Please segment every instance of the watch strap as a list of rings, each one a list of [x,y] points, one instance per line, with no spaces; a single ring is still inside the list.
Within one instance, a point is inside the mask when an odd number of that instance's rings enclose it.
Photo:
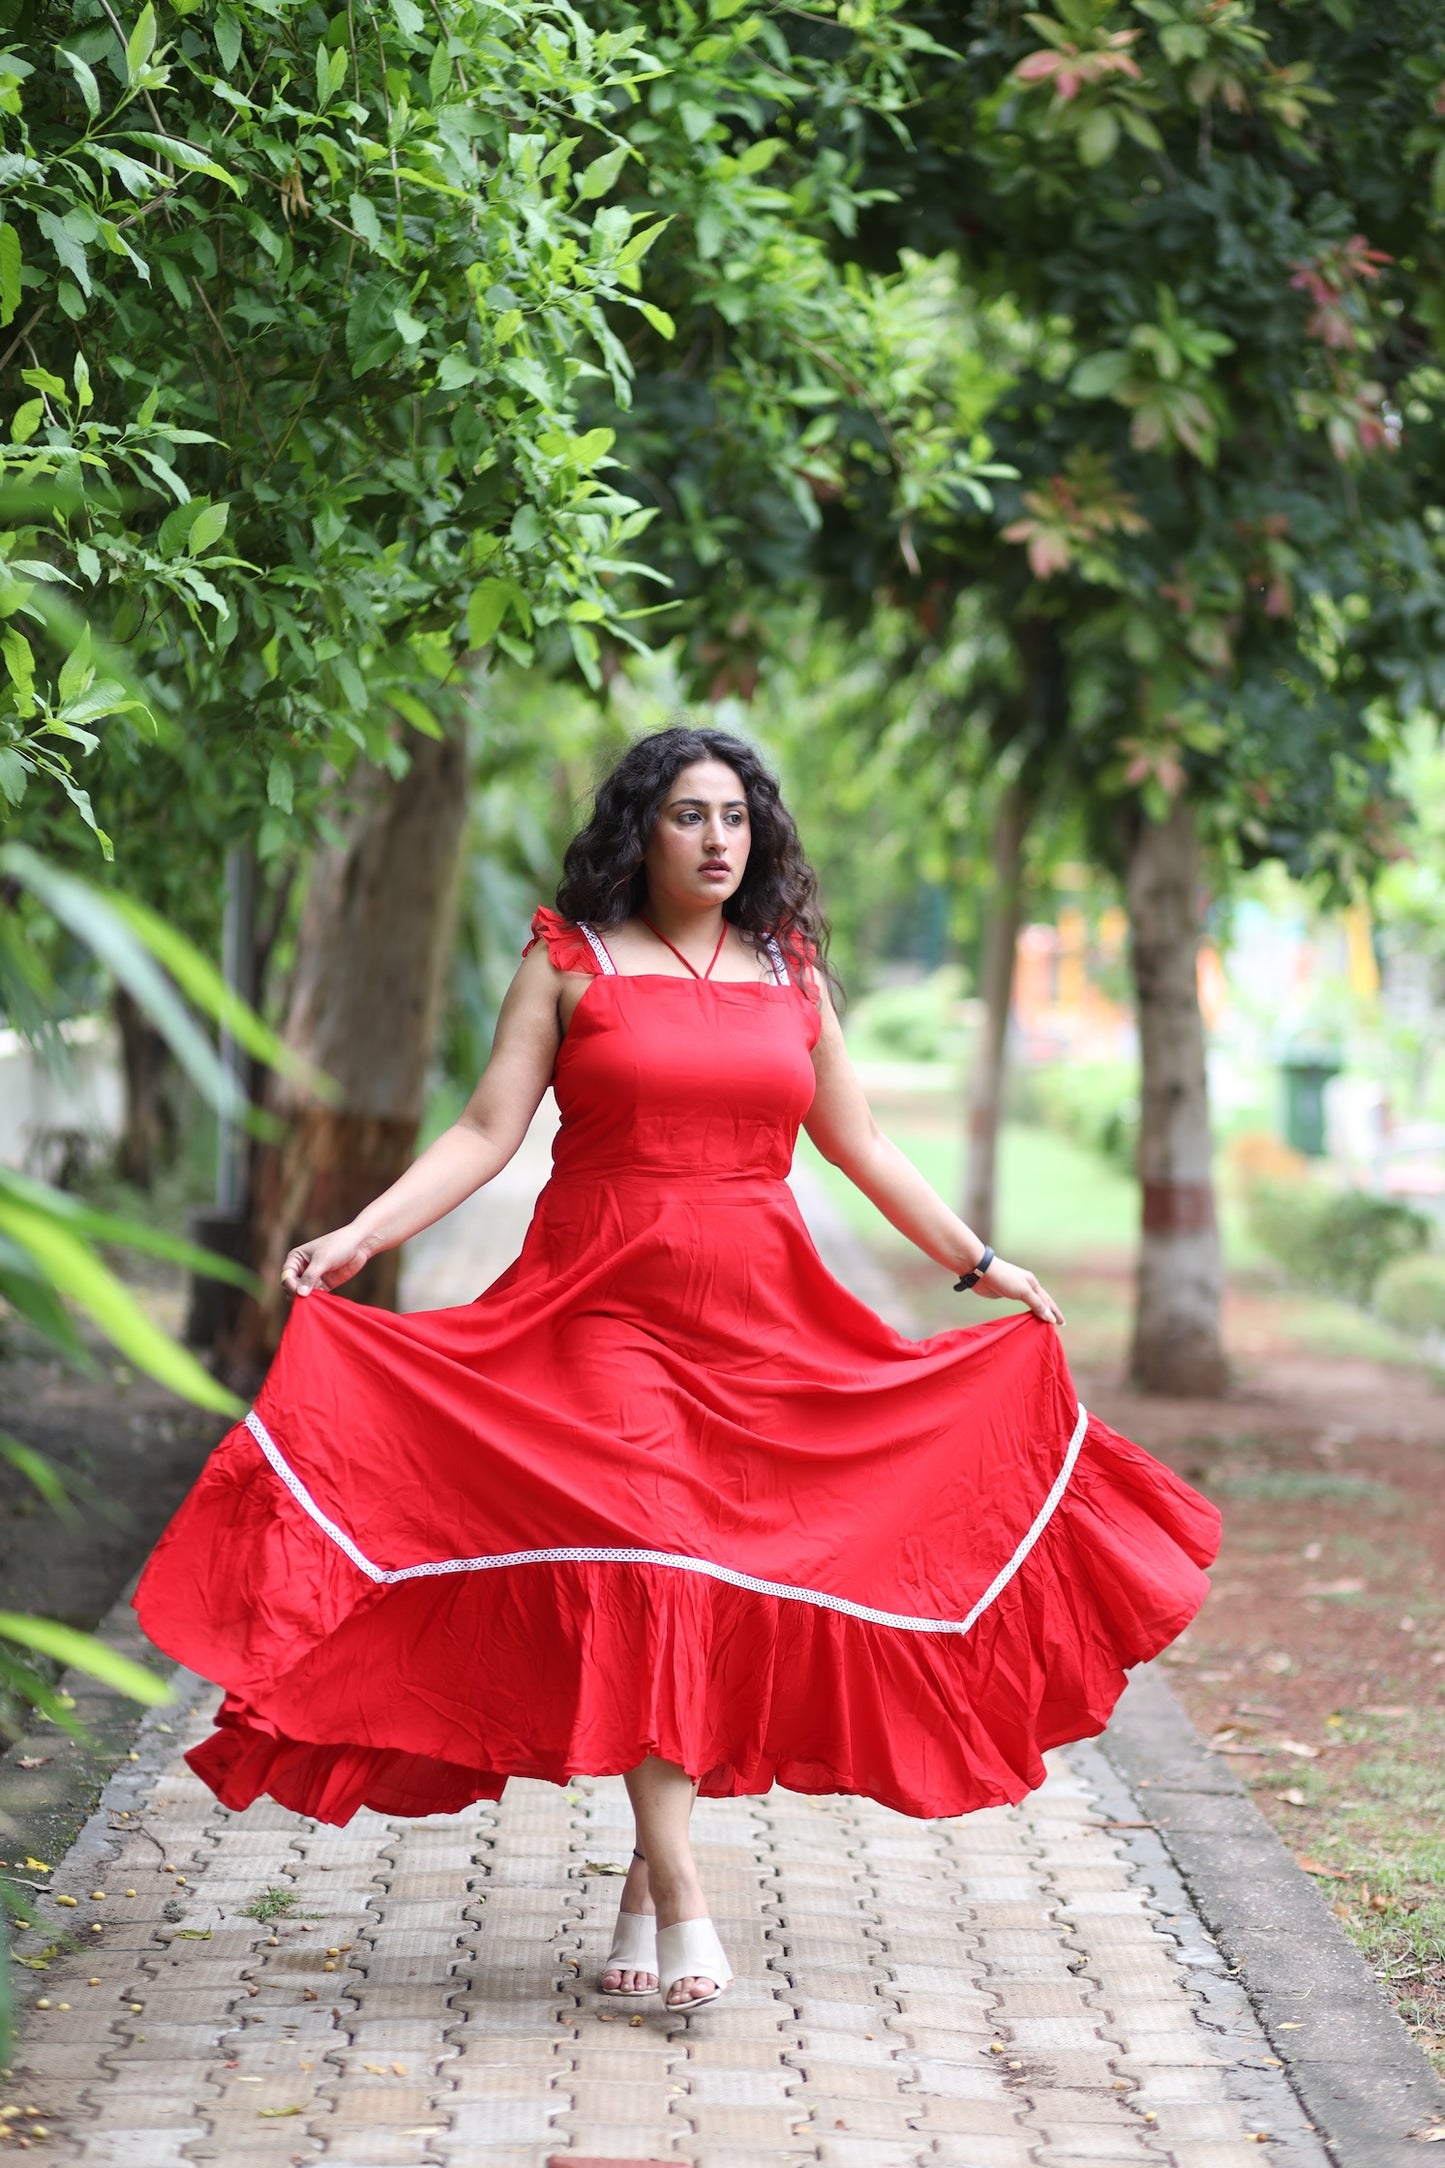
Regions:
[[[973,1269],[954,1283],[955,1291],[966,1291],[972,1289],[988,1272],[995,1261],[996,1253],[991,1246],[986,1245],[982,1255]]]

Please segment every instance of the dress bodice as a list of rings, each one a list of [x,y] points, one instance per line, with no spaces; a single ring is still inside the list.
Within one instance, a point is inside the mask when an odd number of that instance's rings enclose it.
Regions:
[[[782,1180],[789,1173],[797,1132],[815,1092],[811,1053],[822,1025],[814,998],[794,981],[739,983],[658,974],[624,975],[607,969],[606,951],[594,952],[583,931],[539,910],[532,928],[560,969],[591,972],[591,981],[577,1004],[557,1059],[553,1084],[562,1121],[554,1145],[554,1173],[561,1178],[592,1175]]]

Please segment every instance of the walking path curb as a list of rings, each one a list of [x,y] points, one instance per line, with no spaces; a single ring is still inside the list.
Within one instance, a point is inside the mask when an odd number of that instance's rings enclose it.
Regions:
[[[1309,2114],[1343,2168],[1405,2168],[1423,2158],[1411,2134],[1445,2121],[1445,2088],[1310,1878],[1303,1873],[1233,1772],[1213,1757],[1163,1677],[1150,1666],[1136,1673],[1101,1744],[1105,1757],[1145,1805],[1199,1915],[1244,1983],[1249,1999]]]

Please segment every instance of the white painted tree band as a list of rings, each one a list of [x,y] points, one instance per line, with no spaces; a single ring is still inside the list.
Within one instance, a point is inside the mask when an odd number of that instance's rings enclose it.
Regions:
[[[1088,1418],[1081,1404],[1063,1463],[1036,1517],[1013,1554],[963,1620],[943,1620],[889,1613],[833,1594],[765,1580],[706,1559],[641,1548],[562,1546],[426,1562],[397,1569],[384,1569],[368,1559],[349,1535],[324,1513],[286,1460],[255,1409],[244,1420],[271,1467],[310,1518],[332,1540],[358,1570],[378,1584],[392,1585],[420,1578],[557,1563],[637,1564],[696,1573],[729,1585],[782,1600],[802,1602],[871,1623],[911,1632],[967,1634],[1018,1572],[1061,1501],[1080,1452]]]

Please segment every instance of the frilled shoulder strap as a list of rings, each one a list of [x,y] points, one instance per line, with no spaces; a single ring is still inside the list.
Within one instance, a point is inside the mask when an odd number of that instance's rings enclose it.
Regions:
[[[531,923],[532,938],[523,950],[524,957],[539,941],[544,944],[550,961],[555,969],[599,975],[609,973],[614,969],[601,942],[590,928],[573,924],[551,908],[541,907],[536,912]]]
[[[790,941],[769,936],[764,940],[763,947],[771,965],[775,980],[781,985],[791,984],[807,997],[814,1006],[818,1006],[820,980],[816,951],[813,944],[794,935]]]

